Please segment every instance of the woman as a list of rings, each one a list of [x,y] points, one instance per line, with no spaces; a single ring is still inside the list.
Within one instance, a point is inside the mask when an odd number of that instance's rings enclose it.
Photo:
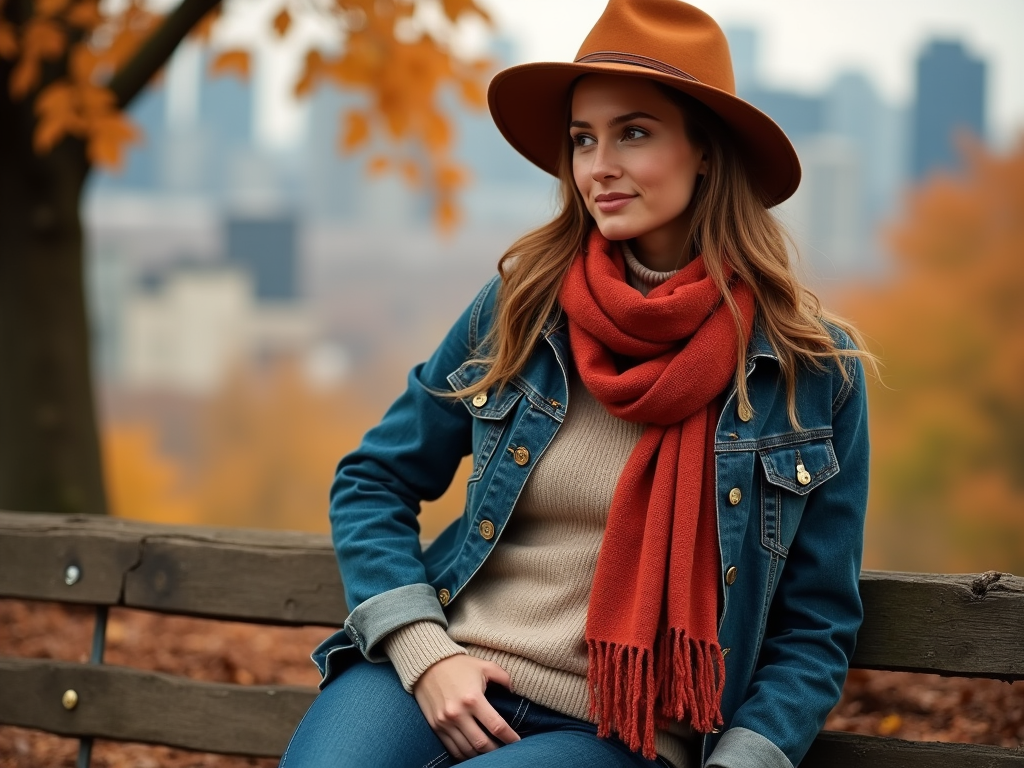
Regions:
[[[612,0],[572,64],[530,64],[503,71],[493,80],[488,97],[497,126],[520,153],[561,179],[562,210],[552,222],[518,240],[503,257],[500,268],[428,362],[412,370],[407,390],[338,470],[332,493],[333,537],[351,611],[344,628],[315,651],[323,688],[281,761],[286,766],[442,766],[465,760],[472,766],[791,766],[799,763],[841,691],[861,614],[858,583],[867,482],[867,442],[863,373],[849,327],[828,320],[791,271],[782,234],[767,208],[790,196],[799,182],[799,165],[789,141],[771,120],[735,96],[726,38],[709,16],[677,0]],[[464,455],[473,455],[465,513],[422,552],[416,519],[420,501],[441,496]]]

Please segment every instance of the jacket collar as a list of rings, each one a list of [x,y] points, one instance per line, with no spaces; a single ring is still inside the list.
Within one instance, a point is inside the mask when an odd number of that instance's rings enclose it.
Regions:
[[[755,358],[763,357],[772,359],[777,361],[778,357],[765,332],[761,319],[760,314],[755,314],[755,319],[752,334],[748,343],[746,356],[748,364],[753,362]]]

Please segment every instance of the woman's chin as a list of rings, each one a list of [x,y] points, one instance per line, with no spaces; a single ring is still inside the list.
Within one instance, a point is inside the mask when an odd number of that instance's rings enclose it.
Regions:
[[[642,228],[636,226],[628,221],[618,218],[603,218],[596,221],[599,230],[604,237],[611,241],[620,241],[633,239],[643,234]]]

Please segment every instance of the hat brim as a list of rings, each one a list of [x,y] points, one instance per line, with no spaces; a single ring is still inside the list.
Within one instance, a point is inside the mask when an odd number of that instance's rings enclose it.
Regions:
[[[629,64],[597,62],[591,63],[540,62],[520,65],[503,70],[492,79],[488,91],[488,104],[497,127],[509,143],[526,158],[545,171],[557,176],[563,141],[568,141],[565,119],[566,100],[574,81],[583,75],[595,73],[647,78],[663,83],[695,98],[716,113],[729,127],[751,175],[771,206],[788,199],[798,187],[801,176],[800,164],[794,147],[780,127],[768,116],[745,101],[729,93],[699,82]]]

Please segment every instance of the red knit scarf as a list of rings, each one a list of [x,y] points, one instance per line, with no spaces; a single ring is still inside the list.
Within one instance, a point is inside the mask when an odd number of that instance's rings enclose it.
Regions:
[[[720,396],[735,376],[738,345],[735,321],[699,257],[644,297],[625,282],[626,267],[621,249],[594,230],[586,250],[575,257],[558,298],[569,320],[570,342],[575,362],[586,388],[615,417],[646,424],[641,438],[629,458],[615,490],[592,587],[586,631],[589,659],[590,715],[597,718],[599,736],[617,735],[633,750],[655,759],[655,729],[688,717],[695,731],[707,733],[722,723],[720,708],[725,666],[716,631],[720,569],[715,497],[714,440]],[[755,301],[749,287],[738,282],[731,290],[750,336]]]

